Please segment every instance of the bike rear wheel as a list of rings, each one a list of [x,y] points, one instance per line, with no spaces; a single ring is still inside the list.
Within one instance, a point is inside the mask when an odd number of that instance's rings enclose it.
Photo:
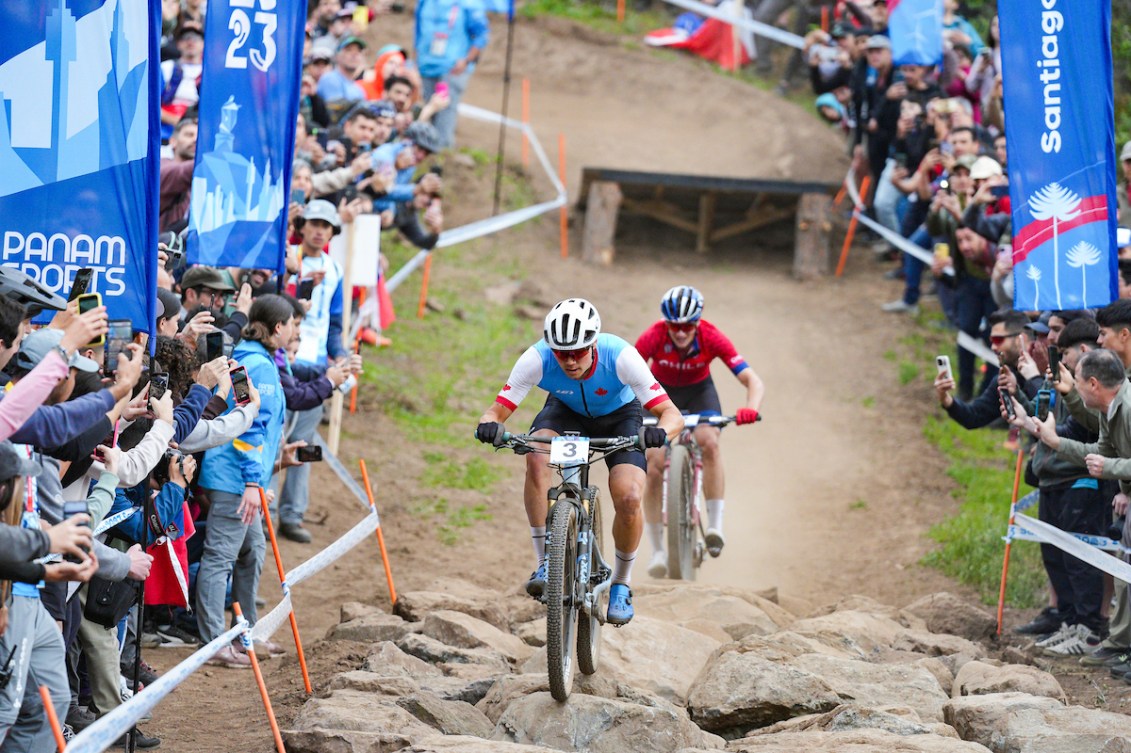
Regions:
[[[547,628],[546,643],[549,685],[553,699],[564,702],[571,692],[573,679],[573,649],[577,623],[577,596],[576,592],[577,537],[578,521],[576,508],[566,500],[559,500],[552,509],[548,555],[548,570],[544,596],[547,609]]]
[[[693,508],[695,500],[691,451],[686,445],[678,444],[670,448],[667,497],[668,578],[694,580],[697,574],[695,563],[696,525]]]
[[[602,614],[607,602],[607,590],[596,603],[588,616],[582,612],[578,612],[577,647],[578,668],[584,674],[591,675],[597,671],[599,660],[601,623],[597,615]],[[591,584],[580,584],[578,595],[583,596],[589,592],[597,575],[599,564],[596,560],[596,551],[603,551],[604,541],[599,499],[595,497],[591,504],[591,521],[589,556],[591,575]]]

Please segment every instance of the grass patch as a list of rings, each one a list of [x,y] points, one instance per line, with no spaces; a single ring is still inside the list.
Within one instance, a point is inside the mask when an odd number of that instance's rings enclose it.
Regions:
[[[474,457],[466,462],[450,457],[443,453],[431,451],[425,453],[424,457],[428,464],[421,478],[421,482],[427,486],[488,492],[499,479],[504,475],[499,465],[490,463],[488,458]]]
[[[869,409],[874,407],[877,399],[873,396],[865,396],[861,401],[862,406]]]
[[[675,15],[662,9],[636,10],[630,7],[626,9],[626,17],[623,24],[617,22],[615,2],[589,2],[582,0],[533,0],[524,4],[518,13],[525,17],[532,18],[543,15],[550,15],[569,19],[603,32],[636,37],[659,28],[669,27]],[[634,39],[630,41],[639,47],[639,40]]]
[[[437,537],[445,546],[452,546],[458,542],[461,530],[468,528],[477,522],[492,520],[492,515],[487,511],[486,504],[482,503],[462,505],[454,508],[446,497],[434,497],[413,508],[412,512],[420,517],[437,520]]]
[[[901,385],[906,385],[918,378],[921,372],[921,367],[916,363],[908,360],[904,360],[899,362],[899,380]]]
[[[868,505],[867,501],[862,499],[858,499],[849,504],[849,510],[860,510],[867,509]]]

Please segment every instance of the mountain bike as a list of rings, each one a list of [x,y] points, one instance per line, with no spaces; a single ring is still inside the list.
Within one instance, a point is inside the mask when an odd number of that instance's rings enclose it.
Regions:
[[[702,484],[703,468],[702,453],[692,431],[699,425],[707,425],[721,428],[735,421],[734,417],[714,415],[684,414],[685,426],[678,438],[666,448],[663,476],[663,505],[667,527],[668,579],[695,580],[706,551],[706,532]],[[656,425],[656,418],[644,417],[644,426]]]
[[[559,702],[567,700],[572,688],[574,649],[576,645],[577,666],[583,674],[593,674],[597,670],[600,647],[600,630],[605,621],[612,569],[602,556],[603,531],[598,487],[589,484],[589,468],[594,461],[616,451],[643,447],[641,437],[588,438],[572,433],[551,437],[504,433],[500,445],[520,454],[535,452],[548,454],[550,466],[556,470],[561,482],[548,491],[549,508],[546,525],[547,580],[541,600],[547,606],[546,644],[549,682],[552,697]]]

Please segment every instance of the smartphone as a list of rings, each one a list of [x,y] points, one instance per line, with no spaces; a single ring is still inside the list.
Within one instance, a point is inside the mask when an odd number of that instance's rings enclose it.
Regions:
[[[440,81],[435,85],[434,90],[434,94],[441,94],[445,95],[449,94],[449,86],[445,81]]]
[[[1011,419],[1015,418],[1016,414],[1012,397],[1008,389],[1004,388],[999,388],[998,390],[1000,399],[1005,408],[1007,416]]]
[[[101,295],[97,293],[86,293],[77,296],[78,306],[78,311],[80,315],[84,314],[102,305]],[[100,335],[98,339],[86,344],[90,347],[102,346],[105,342],[105,335]]]
[[[292,189],[290,196],[290,202],[295,204],[304,205],[306,201],[304,192],[300,189]]]
[[[950,250],[949,243],[945,242],[934,243],[933,251],[935,256],[940,259],[946,259],[950,258]]]
[[[299,281],[296,292],[296,297],[301,300],[310,300],[312,297],[314,287],[315,287],[313,278],[307,278]]]
[[[1053,382],[1059,382],[1059,373],[1060,355],[1058,347],[1053,345],[1048,346],[1049,367],[1052,377]]]
[[[996,185],[991,187],[990,190],[991,195],[997,198],[1006,198],[1009,194],[1009,185]]]
[[[936,358],[936,364],[939,376],[945,375],[948,378],[953,378],[952,374],[950,361],[948,355],[938,355]]]
[[[1038,390],[1036,406],[1036,416],[1038,420],[1042,422],[1047,419],[1052,403],[1052,394],[1051,390],[1045,389]]]
[[[93,268],[81,268],[76,273],[68,297],[68,302],[72,301],[86,293],[89,287],[93,277]]]
[[[939,190],[946,193],[951,194],[953,193],[948,179],[944,179],[939,182]]]
[[[205,362],[210,362],[224,356],[224,333],[221,331],[214,332],[209,332],[205,334]]]
[[[149,383],[148,404],[148,408],[149,412],[153,413],[153,403],[161,398],[165,393],[168,387],[168,381],[169,377],[168,373],[161,372],[151,374]]]
[[[230,375],[232,381],[234,394],[234,399],[237,406],[247,405],[251,400],[251,398],[246,370],[242,365],[231,370]]]
[[[116,319],[108,321],[108,335],[106,339],[103,372],[109,376],[116,372],[118,356],[125,351],[128,355],[127,347],[132,341],[132,321],[127,319]]]
[[[306,446],[297,448],[296,457],[299,461],[304,463],[315,462],[319,462],[323,461],[322,446]]]
[[[73,501],[64,502],[63,509],[63,519],[65,520],[80,514],[89,514],[89,507],[85,500]],[[82,561],[73,555],[68,554],[63,557],[66,562],[78,563]],[[83,546],[83,551],[89,553],[89,549]],[[89,521],[83,524],[89,528]]]
[[[112,448],[117,446],[119,431],[119,423],[115,421],[113,432],[99,444]],[[100,462],[105,462],[105,457],[103,453],[96,448],[92,453],[92,458]]]

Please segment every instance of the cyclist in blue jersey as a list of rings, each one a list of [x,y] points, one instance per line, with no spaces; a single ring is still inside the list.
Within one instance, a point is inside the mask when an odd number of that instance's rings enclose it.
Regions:
[[[569,298],[555,305],[545,319],[543,338],[520,356],[494,403],[482,416],[475,435],[481,442],[495,444],[501,440],[505,422],[535,385],[549,393],[545,405],[533,421],[530,433],[554,437],[570,430],[588,437],[634,436],[642,432],[642,406],[658,417],[658,426],[643,429],[647,447],[661,447],[682,430],[684,419],[634,347],[619,337],[600,333],[600,317],[595,307],[586,300]],[[643,531],[641,502],[646,480],[646,462],[643,452],[633,449],[612,453],[604,458],[609,470],[609,487],[615,512],[612,530],[616,551],[607,620],[619,626],[632,620],[631,570]],[[546,454],[526,454],[527,467],[524,498],[537,565],[525,588],[530,595],[539,599],[546,584],[545,528],[551,473]]]

